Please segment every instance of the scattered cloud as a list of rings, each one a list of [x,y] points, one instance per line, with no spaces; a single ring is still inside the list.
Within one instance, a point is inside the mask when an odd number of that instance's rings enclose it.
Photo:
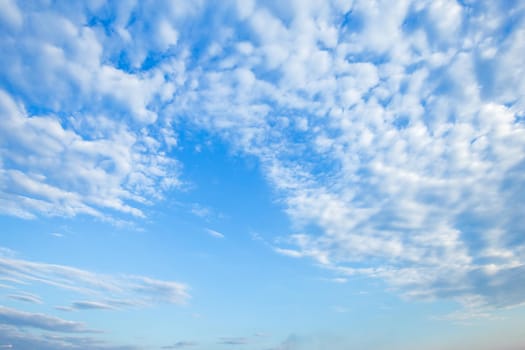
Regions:
[[[211,216],[212,214],[212,210],[209,208],[201,205],[197,203],[193,203],[190,208],[190,212],[195,215],[202,218],[207,218]]]
[[[188,341],[180,341],[173,344],[174,345],[163,346],[162,349],[181,349],[198,345],[197,343]]]
[[[2,256],[13,257],[17,255],[17,253],[11,249],[4,247],[0,247],[0,255]]]
[[[115,308],[114,307],[105,303],[96,301],[78,301],[72,303],[72,308],[79,310],[92,310],[90,309],[99,310],[112,310]]]
[[[1,306],[0,307],[0,323],[10,325],[21,328],[33,328],[50,331],[72,333],[78,333],[93,332],[87,329],[86,329],[84,324],[78,322],[65,320],[52,316],[41,314],[25,312]]]
[[[230,345],[244,345],[249,343],[249,339],[244,337],[221,337],[219,340],[219,344]]]
[[[7,296],[8,298],[19,301],[37,304],[42,304],[42,299],[38,296],[33,294],[27,293],[21,293],[19,294],[12,294]]]
[[[275,248],[276,252],[294,258],[308,258],[347,279],[359,275],[382,279],[405,297],[420,299],[450,298],[462,303],[466,295],[477,295],[494,308],[522,304],[523,287],[519,279],[511,279],[524,265],[525,242],[517,233],[525,230],[525,222],[519,212],[523,202],[525,151],[525,126],[519,119],[524,109],[524,85],[505,72],[521,72],[518,52],[524,53],[521,42],[514,39],[522,36],[525,20],[519,5],[507,4],[510,8],[492,6],[485,2],[452,5],[446,26],[439,19],[448,6],[405,2],[397,4],[356,1],[344,10],[334,3],[316,7],[290,8],[292,19],[283,20],[278,13],[255,7],[248,21],[253,35],[251,61],[237,51],[222,58],[237,63],[236,69],[226,70],[210,61],[194,104],[184,111],[193,117],[198,127],[218,133],[238,151],[258,158],[268,180],[276,188],[281,200],[300,234],[291,235]],[[505,32],[505,12],[520,13],[511,32]],[[501,74],[509,77],[510,85],[495,78]],[[489,15],[496,19],[489,25],[482,18]],[[501,45],[495,47],[494,37],[498,37]]]
[[[276,252],[293,258],[307,258],[346,279],[359,275],[383,279],[403,296],[422,299],[449,298],[464,304],[465,296],[479,296],[487,306],[502,308],[524,303],[523,268],[525,264],[524,216],[525,150],[525,83],[522,60],[525,49],[525,13],[520,2],[413,1],[391,2],[360,0],[279,4],[279,11],[261,4],[235,2],[228,36],[220,21],[208,23],[204,14],[213,12],[218,3],[164,4],[148,12],[149,3],[134,3],[125,10],[118,6],[89,7],[95,16],[103,11],[116,20],[88,25],[75,20],[83,5],[72,5],[72,12],[41,11],[40,4],[7,2],[2,17],[2,64],[0,99],[0,207],[3,214],[21,217],[88,215],[108,220],[146,217],[146,208],[180,185],[182,166],[169,151],[179,145],[177,123],[183,121],[185,128],[208,132],[226,142],[235,154],[257,158],[264,174],[293,223],[293,233],[275,248]],[[161,299],[171,302],[187,299],[185,288],[177,284],[147,281],[132,277],[104,277],[98,286],[86,273],[73,273],[81,284],[122,293],[121,284],[148,300],[147,291],[161,291]],[[62,288],[86,290],[66,281],[66,270],[49,268],[55,276],[32,274],[16,265],[8,265],[26,280],[52,283]],[[205,42],[184,34],[184,20],[207,26]],[[223,234],[208,229],[209,234],[222,238]]]
[[[304,257],[303,253],[297,250],[275,247],[274,250],[278,253],[289,257],[298,258]]]
[[[97,338],[83,335],[68,334],[64,335],[57,333],[50,334],[46,333],[39,334],[34,332],[28,332],[22,329],[8,325],[2,324],[0,327],[0,338],[4,344],[4,348],[9,349],[9,348],[23,350],[39,349],[44,350],[88,349],[99,350],[138,350],[138,347],[128,346],[113,346]]]
[[[119,276],[100,274],[67,266],[35,262],[19,259],[14,259],[0,256],[0,275],[6,281],[14,280],[21,283],[42,284],[54,287],[73,294],[99,298],[99,300],[79,301],[71,305],[75,309],[102,309],[122,307],[141,307],[158,303],[185,304],[189,298],[188,286],[178,282],[158,280],[144,276],[126,275]]]
[[[221,238],[221,239],[225,237],[223,234],[217,231],[210,229],[206,229],[206,232],[211,236],[217,238]]]
[[[85,214],[109,220],[104,211],[111,210],[136,217],[144,217],[144,212],[138,207],[149,203],[151,198],[161,198],[163,190],[178,184],[177,176],[177,161],[166,157],[159,144],[151,140],[145,132],[137,134],[114,121],[106,120],[102,117],[82,119],[77,127],[84,130],[106,126],[109,130],[97,130],[93,133],[108,133],[107,138],[95,138],[79,134],[73,126],[65,127],[57,116],[32,116],[27,113],[25,107],[4,91],[0,90],[0,114],[7,116],[0,128],[2,139],[0,150],[4,160],[0,173],[2,180],[0,203],[4,203],[2,213],[27,218],[33,218],[37,215],[66,216]],[[50,171],[50,167],[65,169],[60,172]]]

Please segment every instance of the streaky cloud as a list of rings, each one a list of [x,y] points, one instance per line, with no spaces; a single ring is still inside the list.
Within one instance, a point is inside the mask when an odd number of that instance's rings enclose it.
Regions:
[[[85,327],[85,325],[79,322],[64,320],[56,317],[43,314],[26,312],[1,306],[0,307],[0,323],[10,325],[21,328],[34,328],[49,331],[71,333],[86,333],[93,332]]]
[[[165,281],[137,275],[106,275],[63,265],[51,264],[8,258],[0,256],[0,276],[7,280],[14,279],[22,283],[43,284],[78,295],[83,295],[91,297],[96,296],[101,300],[80,301],[73,307],[78,308],[129,307],[144,307],[152,304],[161,303],[184,304],[189,299],[188,286],[182,283],[171,281]]]
[[[115,310],[113,309],[115,308],[108,304],[102,302],[94,301],[77,301],[72,303],[71,307],[78,310]]]
[[[19,301],[37,304],[42,304],[42,299],[38,296],[33,294],[27,293],[22,293],[20,294],[12,294],[7,296],[8,298]]]
[[[198,343],[189,341],[180,341],[171,345],[163,346],[162,349],[181,349],[198,345]]]

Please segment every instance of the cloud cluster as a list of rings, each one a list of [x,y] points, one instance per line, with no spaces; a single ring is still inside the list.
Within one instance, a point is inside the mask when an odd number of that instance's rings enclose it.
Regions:
[[[0,64],[11,69],[2,71],[0,146],[0,209],[17,216],[86,214],[98,216],[104,208],[141,217],[139,204],[155,200],[178,181],[175,161],[164,152],[177,145],[177,124],[204,130],[227,141],[238,153],[258,157],[263,170],[295,224],[296,233],[281,240],[276,251],[294,257],[309,257],[344,279],[359,274],[383,279],[407,296],[429,299],[438,297],[451,298],[468,305],[503,307],[524,303],[525,223],[523,214],[525,174],[525,83],[522,58],[525,53],[525,6],[519,2],[463,1],[337,1],[241,2],[163,3],[158,8],[149,2],[89,3],[60,6],[50,12],[9,1],[3,16],[0,43],[4,49]],[[154,284],[149,287],[163,291],[165,286]]]
[[[125,126],[106,118],[83,118],[78,127],[85,135],[80,134],[74,127],[66,128],[56,116],[31,116],[6,93],[0,90],[0,112],[2,116],[0,152],[2,159],[0,174],[2,180],[0,201],[3,213],[29,218],[33,217],[37,214],[71,216],[82,214],[105,218],[107,210],[139,217],[144,217],[143,211],[136,206],[146,204],[153,198],[159,198],[164,190],[178,184],[176,176],[178,166],[176,161],[167,157],[161,149],[159,143],[148,136],[146,131],[139,133],[133,132]],[[90,127],[94,128],[93,135],[86,135],[86,130]],[[71,122],[76,123],[78,119],[72,118]]]
[[[206,232],[211,236],[215,238],[219,238],[221,239],[225,237],[224,234],[221,233],[215,230],[210,229],[206,229]]]
[[[525,303],[520,273],[523,269],[525,246],[525,222],[522,215],[525,154],[525,142],[523,69],[519,59],[524,52],[521,37],[525,31],[524,10],[521,4],[496,5],[486,2],[460,4],[454,1],[389,3],[370,1],[357,1],[349,5],[301,2],[275,8],[268,4],[238,10],[250,13],[239,26],[248,32],[242,42],[218,36],[214,39],[223,50],[206,63],[204,71],[198,78],[200,88],[182,113],[191,115],[195,124],[218,134],[239,150],[259,158],[267,177],[279,191],[284,206],[297,225],[297,233],[282,241],[275,251],[293,257],[309,257],[343,277],[359,274],[383,279],[406,296],[427,299],[441,297],[454,299],[468,306],[471,298],[479,298],[479,306],[504,307]],[[509,13],[512,18],[512,29],[507,26]]]
[[[97,273],[68,266],[36,262],[15,258],[12,251],[1,248],[0,253],[0,278],[3,287],[15,292],[6,297],[21,302],[43,304],[47,302],[44,298],[23,291],[27,289],[40,288],[44,286],[54,288],[62,297],[64,303],[70,300],[70,304],[55,306],[56,310],[69,312],[80,311],[112,311],[142,308],[158,304],[185,304],[189,298],[188,286],[178,282],[154,279],[146,276],[130,275],[110,275]],[[135,349],[135,347],[116,347],[89,333],[100,333],[100,331],[88,328],[84,323],[63,319],[50,314],[27,312],[0,305],[0,345],[10,345],[17,349],[87,349]],[[72,335],[64,337],[64,333]]]
[[[97,10],[100,16],[106,11],[105,5],[90,2],[56,6],[51,12],[44,3],[26,3],[7,1],[0,33],[0,43],[5,49],[0,59],[0,64],[5,68],[0,73],[0,114],[2,118],[0,129],[0,209],[2,213],[27,218],[43,215],[71,216],[85,214],[109,220],[120,214],[143,217],[143,206],[161,198],[166,191],[179,185],[179,163],[167,154],[177,141],[172,129],[165,125],[150,126],[157,118],[157,108],[171,99],[176,81],[166,81],[162,68],[151,72],[130,72],[110,61],[112,57],[119,54],[119,49],[112,46],[120,39],[104,34],[103,27],[89,24]],[[115,11],[117,22],[130,20],[123,17],[131,4],[122,2]],[[130,39],[130,33],[118,29],[119,23],[114,23],[119,35]],[[166,25],[162,25],[163,31],[169,33]]]

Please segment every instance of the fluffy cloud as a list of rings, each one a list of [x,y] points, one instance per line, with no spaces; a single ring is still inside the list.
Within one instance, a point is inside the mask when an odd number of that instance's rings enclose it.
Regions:
[[[6,49],[0,60],[0,64],[10,68],[1,71],[0,112],[3,122],[0,128],[0,175],[3,185],[0,191],[0,200],[3,213],[27,218],[37,215],[58,215],[67,216],[86,214],[109,219],[120,213],[140,217],[145,215],[140,207],[160,198],[166,190],[179,185],[177,161],[165,155],[176,141],[173,130],[160,125],[150,126],[157,119],[157,108],[170,99],[180,81],[180,70],[167,72],[163,69],[135,72],[123,69],[113,59],[129,51],[138,52],[131,47],[119,47],[112,29],[107,34],[99,24],[89,25],[89,19],[98,14],[114,12],[115,17],[114,30],[123,36],[134,28],[120,28],[128,21],[133,5],[127,1],[113,8],[108,4],[81,3],[68,5],[62,4],[51,11],[42,4],[17,4],[7,0],[4,14],[12,25],[0,30],[0,43]],[[176,43],[175,30],[165,21],[159,25],[159,44],[163,49]],[[182,6],[169,12],[175,17],[181,16]],[[150,135],[158,133],[162,134],[161,139]],[[147,46],[142,52],[152,50]],[[106,213],[108,208],[114,213]]]
[[[32,217],[37,214],[73,216],[79,214],[86,214],[105,218],[104,210],[110,209],[114,211],[140,217],[144,215],[138,205],[147,203],[151,198],[159,198],[164,190],[178,184],[177,176],[177,162],[167,157],[158,142],[152,139],[145,130],[139,133],[129,130],[126,126],[102,117],[95,118],[69,119],[74,126],[66,128],[57,116],[31,116],[5,92],[0,91],[0,112],[4,118],[0,130],[0,152],[2,159],[0,166],[2,212],[22,217]],[[89,129],[93,129],[90,136],[84,132]],[[84,135],[80,134],[78,130],[82,130]]]
[[[343,277],[361,274],[384,279],[406,296],[422,298],[452,298],[466,305],[470,297],[477,297],[488,307],[512,306],[524,303],[521,283],[513,278],[523,267],[524,242],[521,237],[525,224],[519,213],[525,178],[520,174],[525,158],[525,128],[522,121],[522,84],[514,78],[523,77],[521,66],[516,59],[522,41],[514,39],[523,31],[523,12],[517,7],[495,9],[487,3],[461,5],[455,2],[388,3],[356,1],[345,14],[336,6],[327,5],[310,13],[283,6],[277,11],[270,6],[255,6],[249,19],[251,43],[242,42],[242,48],[250,48],[250,59],[244,59],[245,51],[235,51],[218,62],[210,62],[193,100],[200,102],[184,110],[198,126],[217,133],[239,150],[259,158],[269,180],[280,192],[282,201],[301,232],[287,238],[289,246],[280,245],[275,251],[293,257],[309,257]],[[485,23],[482,19],[494,10],[502,20],[507,12],[513,13],[515,26],[509,31],[503,31],[504,21]],[[506,86],[495,78],[508,73],[514,76]],[[441,20],[444,9],[452,9],[444,25]],[[311,226],[319,227],[321,234],[309,234]],[[503,97],[508,85],[514,91]]]

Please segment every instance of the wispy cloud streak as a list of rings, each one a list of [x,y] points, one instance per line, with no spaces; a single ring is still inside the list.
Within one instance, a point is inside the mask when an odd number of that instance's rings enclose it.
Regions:
[[[143,276],[125,275],[115,276],[96,273],[63,265],[41,263],[25,260],[0,257],[0,276],[4,276],[6,280],[13,279],[22,282],[41,283],[76,294],[88,296],[100,300],[79,301],[71,305],[77,309],[85,309],[92,308],[107,309],[117,307],[142,307],[156,303],[164,303],[183,304],[189,299],[188,286],[178,282],[158,280]]]

